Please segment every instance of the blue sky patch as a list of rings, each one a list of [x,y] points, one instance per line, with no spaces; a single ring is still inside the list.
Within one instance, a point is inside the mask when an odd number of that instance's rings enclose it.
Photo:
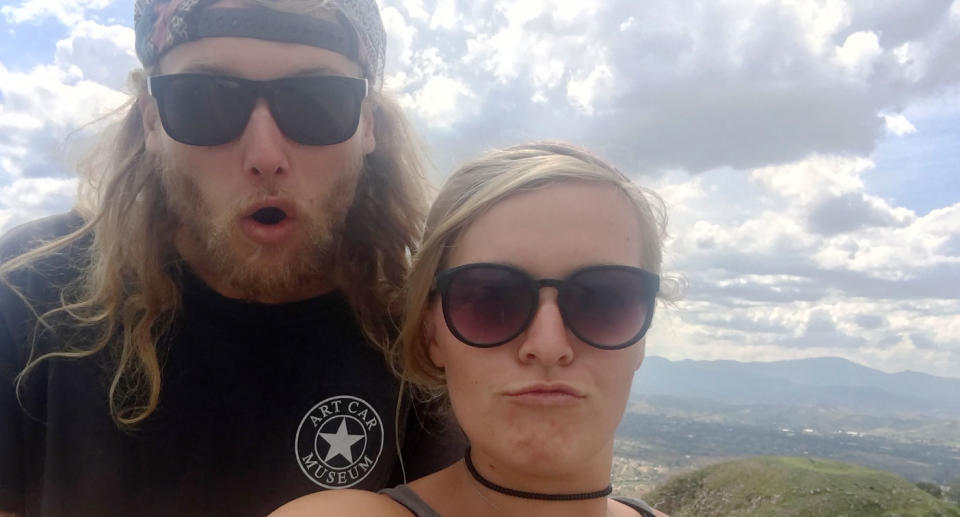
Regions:
[[[123,25],[132,28],[134,23],[133,16],[133,2],[114,2],[104,9],[90,13],[89,18],[103,25]]]
[[[54,17],[47,17],[41,20],[16,24],[9,23],[4,16],[0,16],[0,61],[8,70],[16,72],[26,72],[39,64],[47,64],[52,63],[56,47],[56,42],[69,36],[71,30]]]
[[[960,131],[954,113],[912,122],[918,131],[901,137],[891,135],[881,141],[872,156],[877,168],[865,173],[863,177],[867,192],[886,198],[894,200],[894,204],[914,210],[918,215],[922,216],[937,208],[942,208],[960,202],[960,176],[956,167],[960,162]]]

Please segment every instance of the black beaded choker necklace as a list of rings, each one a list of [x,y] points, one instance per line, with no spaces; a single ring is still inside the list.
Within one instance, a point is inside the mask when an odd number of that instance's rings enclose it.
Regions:
[[[509,488],[496,484],[483,477],[475,468],[471,459],[471,450],[469,445],[466,450],[464,458],[467,469],[474,479],[486,488],[506,495],[520,498],[551,501],[565,501],[584,500],[605,497],[612,493],[612,486],[609,485],[603,489],[591,492],[563,494],[554,494],[522,491]]]

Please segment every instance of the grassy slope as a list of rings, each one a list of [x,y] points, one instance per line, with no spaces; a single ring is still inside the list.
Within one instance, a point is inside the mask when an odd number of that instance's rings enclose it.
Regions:
[[[717,464],[672,479],[643,497],[646,501],[674,517],[788,517],[792,516],[883,517],[960,517],[960,508],[934,498],[908,481],[892,474],[836,461],[807,458],[773,457],[759,457]]]

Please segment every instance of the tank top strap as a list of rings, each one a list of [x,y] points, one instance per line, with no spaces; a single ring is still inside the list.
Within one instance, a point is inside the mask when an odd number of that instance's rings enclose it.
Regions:
[[[443,517],[434,510],[424,501],[406,484],[402,484],[395,487],[381,490],[379,493],[386,495],[409,510],[415,517]]]
[[[611,498],[639,512],[642,517],[655,517],[652,507],[640,499],[618,496],[616,496]]]

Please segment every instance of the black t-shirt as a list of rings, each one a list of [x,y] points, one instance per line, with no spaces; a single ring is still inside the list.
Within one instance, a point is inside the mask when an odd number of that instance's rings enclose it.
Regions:
[[[347,487],[376,490],[398,483],[396,409],[398,386],[380,352],[366,343],[345,299],[337,292],[296,303],[273,305],[250,303],[222,297],[192,275],[183,274],[183,311],[172,338],[160,343],[163,377],[159,408],[135,430],[122,430],[110,419],[107,396],[113,367],[107,353],[83,359],[55,359],[42,362],[26,379],[18,402],[12,380],[25,364],[36,321],[22,301],[7,286],[0,286],[0,510],[43,516],[265,515],[288,500],[322,489]],[[83,241],[64,253],[44,258],[29,270],[10,277],[40,312],[56,306],[60,290],[84,265]],[[407,474],[415,477],[450,463],[463,453],[452,431],[444,436],[423,432],[410,411],[401,413]],[[13,231],[0,244],[3,259],[64,233],[80,221],[74,214],[39,221]],[[89,340],[89,334],[74,330],[71,334],[40,332],[38,350],[62,349],[65,343]]]

